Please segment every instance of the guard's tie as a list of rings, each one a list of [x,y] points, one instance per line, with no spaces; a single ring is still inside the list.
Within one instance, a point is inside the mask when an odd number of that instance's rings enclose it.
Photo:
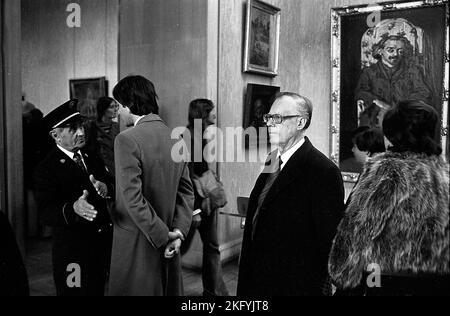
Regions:
[[[82,160],[81,156],[78,152],[74,154],[73,159],[78,166],[87,174],[87,171],[85,166]]]

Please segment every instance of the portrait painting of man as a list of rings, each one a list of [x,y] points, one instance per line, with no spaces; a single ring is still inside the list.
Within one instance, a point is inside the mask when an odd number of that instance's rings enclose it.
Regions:
[[[361,126],[367,126],[372,128],[381,127],[384,114],[396,103],[403,100],[421,100],[432,106],[442,115],[443,99],[445,93],[444,82],[446,27],[446,16],[448,8],[445,4],[430,6],[416,5],[409,8],[397,9],[393,6],[376,11],[351,9],[340,11],[340,29],[338,34],[340,46],[339,51],[333,53],[334,57],[339,55],[339,84],[337,92],[339,105],[339,154],[336,158],[343,172],[358,172],[357,166],[353,164],[352,141],[352,131]],[[437,131],[436,138],[440,138]]]
[[[355,100],[358,107],[358,126],[380,127],[383,114],[393,105],[399,101],[410,99],[419,99],[429,104],[433,103],[432,92],[424,75],[424,67],[420,63],[420,55],[423,51],[423,31],[406,20],[399,17],[399,19],[387,19],[383,20],[364,34],[362,40],[362,70],[355,92]]]

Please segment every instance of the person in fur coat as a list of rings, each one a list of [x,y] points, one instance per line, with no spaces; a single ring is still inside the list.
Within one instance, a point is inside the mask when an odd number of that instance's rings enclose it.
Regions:
[[[339,292],[365,287],[365,294],[386,295],[409,295],[450,294],[449,285],[450,266],[449,245],[449,166],[440,155],[442,150],[435,141],[435,133],[439,118],[437,112],[430,106],[421,101],[403,101],[386,113],[383,123],[383,132],[392,145],[387,152],[379,154],[369,159],[356,187],[334,240],[329,260],[329,273]],[[377,272],[379,277],[378,283],[376,277]]]

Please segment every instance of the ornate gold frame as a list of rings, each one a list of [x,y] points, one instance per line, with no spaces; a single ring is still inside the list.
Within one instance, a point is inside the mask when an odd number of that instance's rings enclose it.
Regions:
[[[442,109],[441,116],[441,141],[444,158],[448,160],[448,154],[447,141],[449,131],[448,122],[448,104],[449,92],[448,88],[449,80],[449,7],[447,1],[439,0],[427,0],[423,1],[393,2],[381,3],[367,6],[367,5],[343,7],[331,9],[331,94],[331,119],[330,134],[331,141],[330,158],[339,166],[340,154],[340,132],[341,114],[340,109],[341,73],[341,21],[342,17],[350,15],[363,14],[379,11],[389,11],[445,5],[446,9],[445,38],[445,50],[443,54],[444,58],[443,81]],[[356,182],[359,176],[358,173],[347,172],[343,171],[342,175],[345,182]]]

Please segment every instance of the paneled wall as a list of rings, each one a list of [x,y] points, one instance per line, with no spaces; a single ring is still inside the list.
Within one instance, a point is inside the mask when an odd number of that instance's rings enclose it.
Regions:
[[[45,114],[69,99],[69,79],[105,76],[109,83],[109,94],[117,82],[118,66],[118,6],[119,0],[79,0],[75,1],[65,0],[22,0],[22,78],[23,90],[26,94],[29,101],[41,109]],[[69,28],[65,21],[70,13],[65,11],[69,3],[79,3],[81,10],[81,27]]]
[[[120,78],[130,74],[139,74],[145,76],[154,83],[159,96],[160,112],[162,117],[170,127],[185,126],[187,122],[188,104],[192,99],[202,97],[212,97],[207,95],[207,0],[129,0],[120,2]]]

